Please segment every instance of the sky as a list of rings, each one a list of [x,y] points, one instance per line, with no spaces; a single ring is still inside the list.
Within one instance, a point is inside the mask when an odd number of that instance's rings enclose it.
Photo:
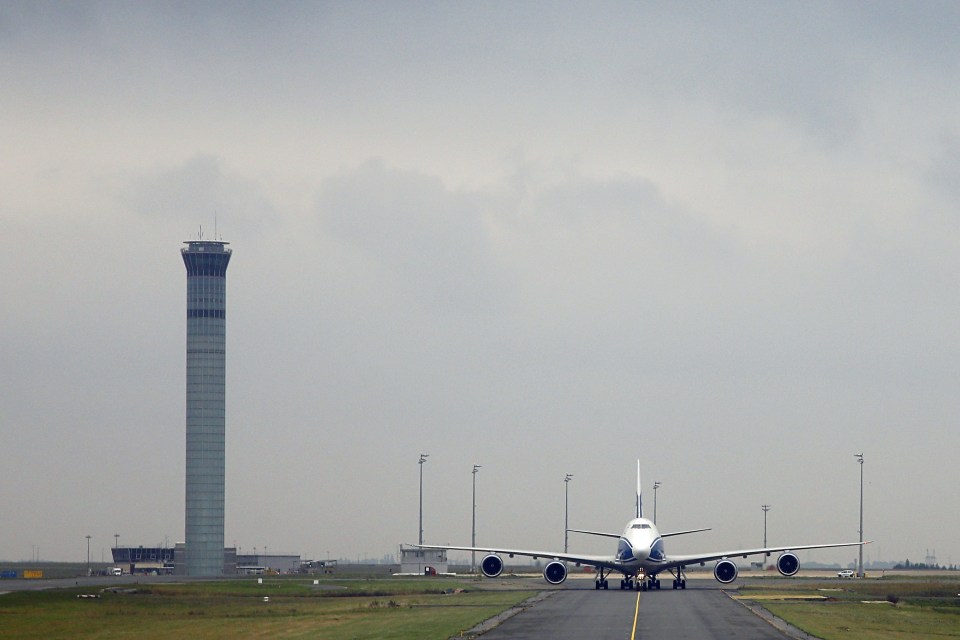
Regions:
[[[954,2],[838,2],[56,2],[0,2],[0,560],[73,560],[108,558],[111,544],[152,546],[183,540],[184,497],[186,277],[179,250],[187,239],[222,239],[234,250],[227,277],[226,543],[313,558],[379,559],[417,541],[421,470],[425,543],[469,544],[475,479],[477,544],[562,550],[565,514],[572,528],[619,532],[634,512],[636,460],[642,467],[646,516],[657,481],[657,523],[663,532],[711,526],[710,532],[670,539],[667,552],[691,553],[762,545],[765,503],[770,545],[856,541],[863,471],[865,559],[960,562],[955,470],[960,443],[960,288],[960,9]],[[612,553],[607,539],[570,534],[571,551]],[[800,560],[849,563],[855,550],[802,551]]]

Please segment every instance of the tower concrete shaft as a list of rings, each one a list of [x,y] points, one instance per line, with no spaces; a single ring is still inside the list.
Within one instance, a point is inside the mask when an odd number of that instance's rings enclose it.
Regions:
[[[226,242],[208,241],[187,241],[181,251],[187,274],[186,401],[185,557],[187,575],[200,576],[222,575],[224,570],[225,451],[225,351],[226,271],[232,251],[225,247]]]

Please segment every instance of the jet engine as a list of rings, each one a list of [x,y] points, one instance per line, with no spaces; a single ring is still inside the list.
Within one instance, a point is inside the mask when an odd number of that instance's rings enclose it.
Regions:
[[[776,564],[777,568],[780,574],[784,576],[793,576],[799,571],[799,559],[795,554],[788,552],[779,555]]]
[[[714,571],[715,578],[719,583],[728,584],[734,581],[737,577],[738,573],[738,569],[736,564],[729,560],[722,560],[716,563]]]
[[[543,576],[548,583],[555,585],[563,583],[567,576],[567,570],[564,563],[557,561],[552,561],[544,567]]]
[[[488,577],[497,577],[502,573],[503,567],[503,561],[497,554],[489,554],[482,559],[480,566],[483,574]]]

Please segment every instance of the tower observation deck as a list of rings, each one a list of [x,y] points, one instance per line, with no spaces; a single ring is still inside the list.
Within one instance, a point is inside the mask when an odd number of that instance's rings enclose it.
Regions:
[[[185,542],[186,574],[196,576],[222,575],[224,570],[225,441],[225,356],[226,270],[232,253],[224,241],[186,241],[181,253],[187,271],[186,340],[186,472],[185,495]]]

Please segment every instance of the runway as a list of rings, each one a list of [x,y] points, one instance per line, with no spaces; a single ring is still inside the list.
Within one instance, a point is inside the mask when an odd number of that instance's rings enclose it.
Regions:
[[[735,636],[739,640],[783,640],[788,637],[738,603],[732,600],[711,580],[690,580],[685,591],[668,590],[640,592],[612,590],[595,592],[591,582],[576,580],[567,588],[558,590],[549,597],[527,610],[514,616],[482,636],[483,640],[533,640],[538,639],[563,640],[578,640],[588,637],[593,640],[658,639],[688,640],[728,639]]]

